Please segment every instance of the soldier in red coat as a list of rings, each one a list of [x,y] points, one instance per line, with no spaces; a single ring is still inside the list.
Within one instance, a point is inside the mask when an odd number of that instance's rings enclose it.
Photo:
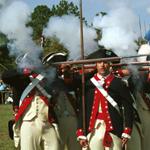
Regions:
[[[57,125],[57,119],[54,112],[54,106],[55,102],[53,100],[53,96],[55,96],[55,92],[53,91],[53,87],[54,81],[58,88],[61,88],[61,81],[55,78],[56,75],[55,68],[51,66],[47,71],[46,69],[41,73],[36,73],[41,70],[36,69],[34,73],[29,71],[31,69],[23,69],[23,71],[14,70],[10,70],[3,73],[2,78],[4,82],[8,84],[13,88],[14,100],[13,106],[15,115],[14,136],[15,146],[18,147],[20,143],[21,150],[36,150],[40,149],[47,150],[49,149],[54,150],[60,150],[60,139],[58,130]],[[51,57],[51,61],[55,62],[56,61],[63,60],[64,56],[58,55],[57,60],[55,56]],[[51,75],[46,72],[51,71],[54,76]]]
[[[129,90],[122,80],[113,74],[110,66],[110,62],[101,61],[96,63],[97,69],[97,73],[90,74],[85,75],[85,104],[86,128],[84,132],[83,128],[82,107],[80,110],[79,127],[78,125],[77,136],[79,142],[83,149],[98,150],[98,149],[115,150],[121,150],[130,138],[133,122],[133,110],[131,102],[132,102],[132,98],[130,94]],[[100,50],[97,56],[99,58],[111,57],[113,56],[111,51],[104,50]],[[79,79],[75,79],[75,81]]]

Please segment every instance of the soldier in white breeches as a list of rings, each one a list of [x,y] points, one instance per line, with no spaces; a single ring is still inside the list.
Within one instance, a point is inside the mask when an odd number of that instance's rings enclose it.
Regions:
[[[29,108],[27,109],[23,118],[23,121],[20,128],[20,134],[21,150],[42,150],[40,149],[47,150],[57,150],[59,149],[59,145],[58,136],[54,126],[53,125],[53,124],[48,121],[48,107],[45,103],[39,96],[35,96],[31,103]]]

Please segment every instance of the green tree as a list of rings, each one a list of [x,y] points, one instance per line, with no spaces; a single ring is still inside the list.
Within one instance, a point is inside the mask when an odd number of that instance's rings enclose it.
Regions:
[[[49,19],[52,15],[52,13],[50,9],[45,5],[40,5],[36,7],[31,15],[31,20],[27,25],[27,26],[31,26],[33,29],[33,38],[35,41],[39,41],[40,38],[42,34],[43,30],[43,29],[46,25]]]
[[[100,40],[102,37],[102,33],[101,29],[97,29],[95,28],[97,34],[97,38],[96,41]],[[103,17],[108,14],[105,12],[99,12],[94,16],[99,16]]]
[[[0,59],[1,57],[0,62],[0,72],[2,72],[4,70],[11,68],[15,66],[14,59],[14,58],[9,56],[9,49],[7,48],[7,44],[8,40],[6,36],[5,35],[1,33],[0,36]]]
[[[140,47],[142,45],[147,43],[146,39],[145,39],[141,37],[139,37],[137,41],[134,42]]]
[[[50,17],[54,16],[58,16],[74,14],[75,16],[79,16],[79,10],[77,6],[72,2],[69,3],[69,2],[65,0],[61,0],[58,5],[53,5],[51,9],[44,5],[37,6],[34,10],[31,16],[31,20],[28,24],[29,27],[30,25],[33,29],[33,38],[36,42],[36,43],[40,44],[41,40],[42,32],[43,32],[43,28],[46,27],[47,24],[50,18]],[[44,40],[44,53],[47,54],[48,52],[52,52],[57,51],[57,52],[64,51],[66,52],[67,50],[59,41],[56,37],[52,37]]]
[[[57,5],[53,5],[51,9],[49,8],[47,7],[49,6],[44,5],[40,5],[35,8],[34,9],[33,13],[31,15],[31,20],[32,21],[28,22],[27,26],[31,26],[33,30],[33,38],[38,44],[40,41],[40,37],[42,36],[43,28],[46,27],[47,24],[51,16],[59,16],[73,14],[76,16],[79,16],[79,11],[77,6],[72,3],[74,2],[67,3],[69,2],[65,0],[61,0],[59,4]]]
[[[67,0],[61,0],[58,5],[53,5],[51,11],[52,9],[52,14],[58,16],[67,15],[74,14],[75,16],[79,16],[80,14],[78,7],[79,6],[74,5],[74,3],[72,2],[69,3]]]
[[[55,37],[52,38],[46,39],[45,44],[47,45],[44,50],[45,54],[45,55],[49,53],[50,52],[68,52],[68,50],[58,41],[60,40]]]
[[[2,46],[6,44],[8,40],[7,39],[7,38],[4,34],[0,33],[0,46]]]
[[[79,16],[80,14],[78,7],[79,6],[74,5],[74,3],[72,2],[69,3],[67,0],[61,0],[58,5],[53,5],[51,9],[52,16],[57,16],[70,15],[72,14],[76,16]],[[52,38],[44,40],[46,41],[44,46],[44,50],[46,54],[49,52],[65,52],[63,51],[67,52],[68,50],[63,46],[65,45],[62,45],[56,37],[54,37]]]

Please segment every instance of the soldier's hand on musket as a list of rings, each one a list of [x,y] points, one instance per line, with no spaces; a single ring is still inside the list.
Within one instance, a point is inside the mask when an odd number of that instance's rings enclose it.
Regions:
[[[69,64],[62,64],[61,63],[60,68],[63,74],[65,71],[69,71],[71,69],[71,65]]]
[[[72,79],[73,73],[72,68],[70,64],[61,64],[58,68],[58,76],[59,76],[63,79],[64,79],[65,84],[68,85],[72,84]]]
[[[68,76],[71,72],[71,65],[67,64],[61,64],[58,68],[58,74],[61,76]]]
[[[87,148],[89,145],[88,140],[86,139],[80,139],[79,142],[82,148]]]

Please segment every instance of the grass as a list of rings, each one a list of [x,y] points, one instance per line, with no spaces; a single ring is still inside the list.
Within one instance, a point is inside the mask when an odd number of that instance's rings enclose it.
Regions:
[[[8,135],[8,125],[7,125],[9,120],[12,119],[12,105],[10,104],[0,104],[0,150],[14,150],[13,142],[14,141],[10,139]]]
[[[10,139],[8,133],[8,125],[7,125],[9,120],[12,119],[13,115],[12,117],[12,105],[10,104],[0,104],[0,150],[17,150],[14,147],[13,140]],[[67,148],[64,149],[67,150]]]

